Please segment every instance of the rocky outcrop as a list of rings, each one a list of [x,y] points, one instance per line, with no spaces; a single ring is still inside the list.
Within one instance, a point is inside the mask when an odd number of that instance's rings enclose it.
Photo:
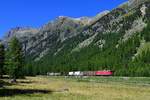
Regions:
[[[147,1],[149,0],[129,0],[128,5],[131,9],[138,7],[138,6]]]

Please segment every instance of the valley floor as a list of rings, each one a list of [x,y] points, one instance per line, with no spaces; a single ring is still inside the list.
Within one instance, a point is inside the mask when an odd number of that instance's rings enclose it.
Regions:
[[[0,88],[0,100],[150,100],[150,77],[146,78],[143,77],[139,78],[119,77],[85,77],[81,78],[69,77],[58,77],[42,76],[38,76],[36,77],[27,77],[26,79],[22,80],[18,80],[18,84],[5,84],[5,86]],[[8,79],[4,79],[3,81],[8,82]]]

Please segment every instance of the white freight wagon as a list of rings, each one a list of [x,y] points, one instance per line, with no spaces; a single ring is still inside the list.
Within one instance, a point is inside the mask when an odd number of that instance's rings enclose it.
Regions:
[[[69,72],[69,76],[73,76],[74,74],[74,72]]]

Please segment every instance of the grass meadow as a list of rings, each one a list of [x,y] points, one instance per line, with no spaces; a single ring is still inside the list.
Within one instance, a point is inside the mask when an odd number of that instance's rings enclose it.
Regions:
[[[42,76],[38,76],[36,77],[26,77],[26,79],[21,79],[15,84],[9,84],[9,79],[5,79],[2,81],[6,84],[4,86],[0,88],[0,100],[150,100],[150,78],[140,77],[141,78],[131,77],[81,77],[58,77]]]

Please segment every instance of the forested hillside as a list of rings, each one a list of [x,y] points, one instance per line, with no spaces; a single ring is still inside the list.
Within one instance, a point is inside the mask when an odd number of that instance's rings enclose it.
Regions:
[[[64,74],[64,75],[70,71],[76,71],[81,70],[79,71],[98,70],[110,70],[114,71],[114,75],[121,76],[150,76],[150,2],[147,0],[144,2],[140,3],[134,7],[130,7],[129,2],[125,3],[117,8],[116,8],[109,12],[108,11],[90,19],[91,18],[82,18],[78,20],[66,17],[60,17],[53,22],[48,23],[40,29],[37,30],[33,29],[18,29],[14,31],[10,31],[9,34],[10,36],[4,41],[7,42],[11,37],[15,36],[19,38],[23,45],[26,56],[26,66],[23,71],[28,75],[34,75],[45,74],[48,72],[60,72]]]
[[[38,62],[34,63],[28,65],[28,68],[27,73],[32,74],[44,74],[49,71],[52,72],[65,72],[81,70],[81,71],[94,70],[113,70],[115,73],[115,75],[128,76],[149,76],[150,74],[149,69],[150,71],[150,39],[148,39],[150,33],[150,22],[147,27],[141,32],[140,33],[136,33],[130,38],[126,41],[118,44],[118,40],[120,40],[120,34],[118,33],[108,33],[104,35],[99,34],[95,39],[89,46],[82,49],[79,51],[73,52],[72,53],[70,48],[73,48],[77,41],[76,39],[69,40],[68,43],[69,43],[59,54],[55,56],[52,54],[50,54],[46,56]],[[95,45],[94,45],[98,39],[99,38],[103,38],[107,41],[106,42],[105,46],[102,48],[100,48]],[[70,44],[70,43],[74,43],[75,44]],[[144,42],[143,44],[141,43]]]

